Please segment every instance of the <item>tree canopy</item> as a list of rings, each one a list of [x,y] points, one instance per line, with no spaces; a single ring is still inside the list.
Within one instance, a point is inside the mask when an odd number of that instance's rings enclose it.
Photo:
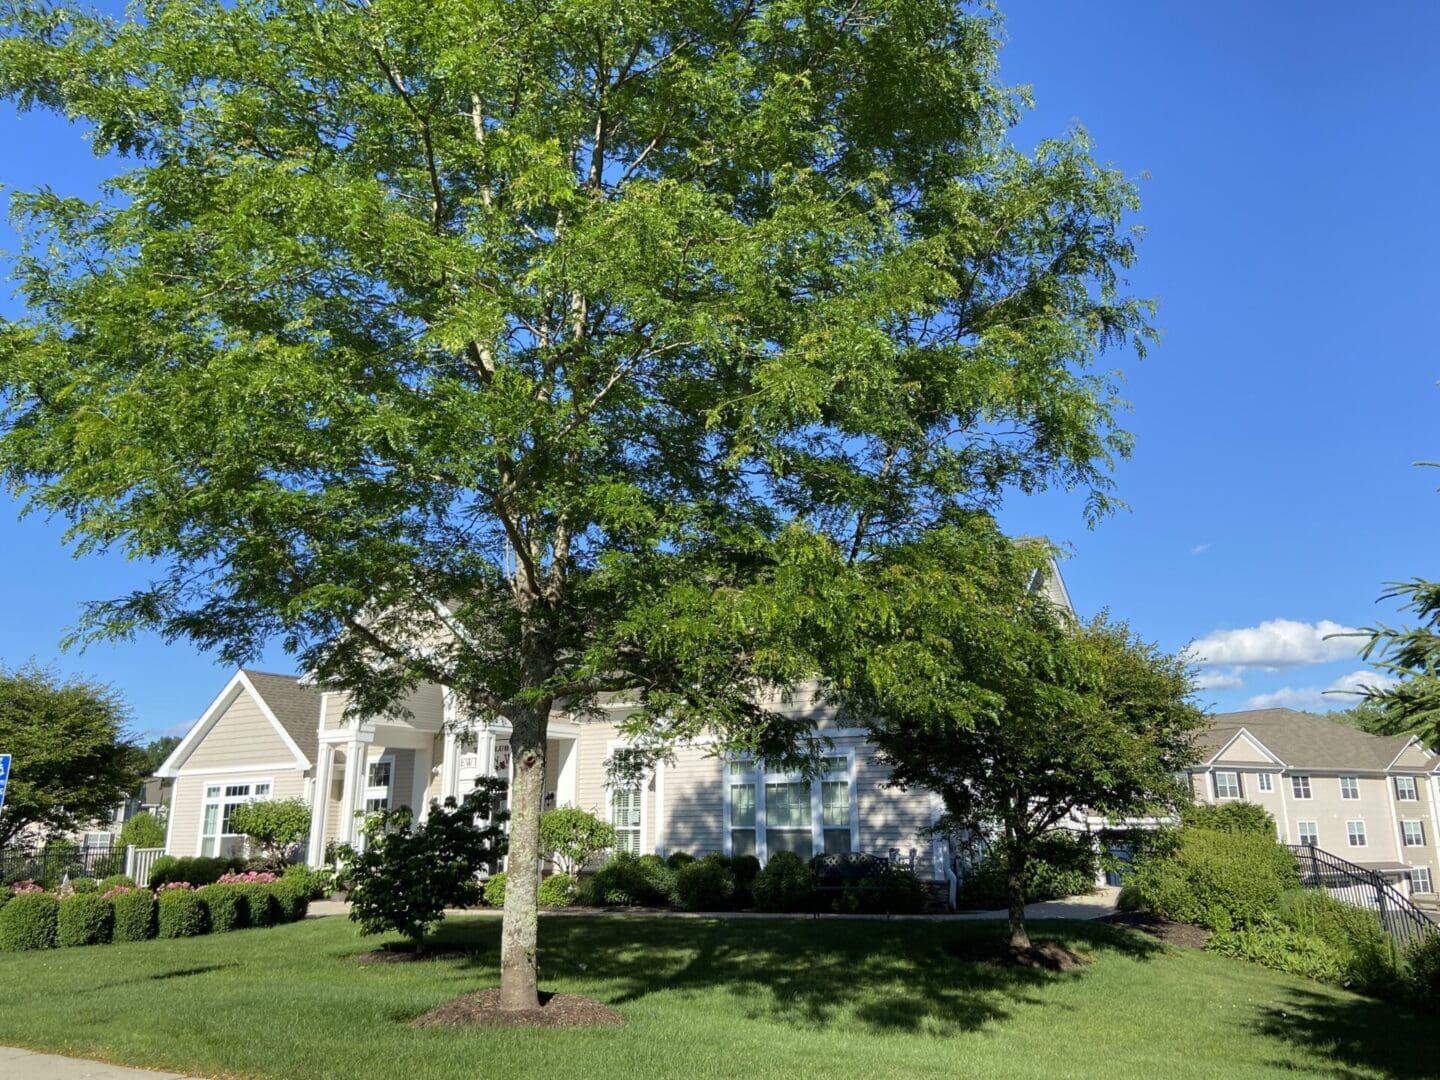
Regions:
[[[988,8],[942,0],[581,0],[557,5],[511,0],[156,0],[122,20],[40,0],[17,0],[0,11],[0,95],[83,122],[98,152],[124,162],[97,201],[39,190],[14,196],[26,316],[0,326],[0,472],[32,509],[65,517],[80,552],[114,548],[163,567],[152,586],[90,607],[83,634],[185,637],[238,664],[278,637],[310,670],[351,690],[357,713],[386,706],[422,678],[449,686],[464,712],[508,719],[515,764],[501,990],[506,1007],[534,1007],[535,900],[546,722],[555,703],[582,710],[604,690],[635,694],[631,733],[664,742],[708,731],[776,758],[795,755],[802,723],[757,706],[762,689],[814,674],[816,655],[774,603],[776,577],[865,564],[964,511],[995,508],[1010,491],[1081,490],[1092,518],[1115,505],[1108,468],[1131,448],[1106,350],[1150,339],[1150,306],[1127,289],[1137,191],[1077,130],[1022,152],[1009,139],[1027,98],[998,80],[999,17]]]
[[[39,841],[45,834],[67,832],[110,818],[118,804],[134,791],[144,765],[140,752],[124,738],[129,714],[120,696],[109,687],[81,678],[65,678],[37,666],[0,670],[0,752],[13,756],[4,807],[0,811],[0,849],[16,842]]]

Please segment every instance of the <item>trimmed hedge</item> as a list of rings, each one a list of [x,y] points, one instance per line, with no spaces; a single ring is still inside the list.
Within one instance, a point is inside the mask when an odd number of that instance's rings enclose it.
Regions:
[[[270,887],[279,906],[280,922],[293,922],[303,920],[307,914],[312,895],[312,880],[307,877],[292,876],[287,873],[280,881]]]
[[[540,907],[556,909],[568,907],[575,903],[577,889],[575,876],[568,874],[552,874],[542,879],[539,885],[537,899]]]
[[[157,897],[157,936],[161,938],[179,938],[203,935],[208,929],[206,906],[198,892],[186,889],[171,889],[159,893]]]
[[[99,887],[99,883],[96,878],[90,877],[71,878],[71,888],[74,894],[94,894],[102,891]]]
[[[127,874],[113,874],[101,880],[98,886],[98,891],[103,894],[117,887],[125,887],[132,888],[136,887],[136,881]]]
[[[484,904],[491,907],[501,908],[504,906],[506,887],[506,873],[502,871],[491,875],[484,886],[483,895]]]
[[[584,892],[585,902],[599,906],[663,906],[669,903],[673,878],[663,860],[653,855],[638,858],[628,852],[617,852],[585,883]]]
[[[57,924],[57,944],[62,947],[108,944],[113,934],[114,912],[110,901],[95,893],[79,893],[60,900]]]
[[[754,880],[753,893],[757,907],[770,911],[792,911],[808,909],[812,902],[813,874],[810,865],[797,854],[781,851],[771,856]]]
[[[176,882],[184,882],[196,887],[214,884],[226,872],[244,872],[247,862],[240,858],[185,857],[163,856],[156,860],[151,869],[149,884],[151,889],[157,889],[160,885]]]
[[[249,925],[249,902],[244,887],[232,884],[213,884],[198,891],[209,915],[210,930],[214,933],[224,933],[241,929]]]
[[[60,905],[56,897],[42,893],[24,893],[14,896],[0,911],[0,951],[24,951],[53,948],[57,942],[59,909]]]
[[[270,884],[239,884],[234,886],[241,891],[247,901],[249,916],[249,926],[258,928],[274,926],[284,921],[280,902],[276,894],[275,886]]]
[[[110,899],[114,914],[113,942],[129,942],[144,941],[156,935],[156,904],[154,896],[147,890],[137,889],[133,891],[118,894]]]
[[[681,866],[674,874],[674,898],[677,905],[685,910],[696,911],[711,911],[726,910],[732,906],[736,885],[735,875],[722,859],[709,857]]]

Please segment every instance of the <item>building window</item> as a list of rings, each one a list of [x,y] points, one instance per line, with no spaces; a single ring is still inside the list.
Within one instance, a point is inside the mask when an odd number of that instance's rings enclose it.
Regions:
[[[639,855],[641,850],[643,791],[639,786],[612,789],[610,804],[611,810],[611,822],[617,834],[617,850]]]
[[[368,763],[365,796],[365,812],[370,813],[385,811],[391,808],[393,772],[393,760],[388,757]]]
[[[1433,887],[1430,869],[1424,866],[1410,868],[1411,894],[1421,893],[1428,894],[1433,891]]]
[[[823,758],[821,774],[811,778],[796,774],[763,771],[749,758],[731,762],[729,781],[729,842],[731,855],[754,854],[763,860],[780,851],[790,851],[807,860],[817,853],[841,853],[853,850],[856,815],[855,794],[848,755]]]
[[[1293,798],[1301,800],[1308,800],[1312,798],[1311,779],[1308,775],[1297,775],[1291,777]]]
[[[1424,827],[1422,822],[1417,820],[1406,820],[1401,822],[1403,845],[1424,847],[1425,843]]]
[[[1298,841],[1303,846],[1318,846],[1318,827],[1316,821],[1300,821],[1297,823]]]
[[[1358,800],[1360,796],[1358,780],[1355,776],[1341,776],[1339,779],[1340,790],[1342,799],[1349,801]]]
[[[1217,799],[1241,799],[1241,787],[1238,773],[1231,771],[1217,771],[1214,775],[1215,792]]]
[[[237,783],[206,785],[203,795],[201,822],[200,854],[214,857],[238,854],[243,846],[243,836],[232,831],[231,820],[235,808],[250,802],[269,799],[272,789],[271,782],[248,781]]]
[[[1258,790],[1264,793],[1269,793],[1273,791],[1273,778],[1272,774],[1263,772],[1258,774]]]
[[[1367,846],[1365,826],[1363,821],[1347,821],[1346,825],[1348,846],[1353,847],[1363,847]]]
[[[1396,776],[1394,780],[1397,801],[1416,801],[1418,797],[1416,778],[1412,776]]]

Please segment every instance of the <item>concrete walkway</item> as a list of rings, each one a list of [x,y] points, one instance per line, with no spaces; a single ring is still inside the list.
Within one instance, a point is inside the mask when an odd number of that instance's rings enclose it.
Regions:
[[[34,1052],[20,1048],[0,1047],[0,1077],[17,1080],[187,1080],[182,1074],[158,1072],[113,1065],[105,1063]]]
[[[1106,886],[1089,895],[1027,905],[1026,916],[1031,919],[1095,920],[1115,913],[1119,888]],[[811,919],[817,917],[809,913],[724,912],[684,912],[671,909],[586,909],[542,910],[540,915],[550,918],[600,916],[623,917],[634,915],[649,917],[747,919]],[[821,914],[819,918],[944,920],[963,919],[1008,919],[1006,910],[918,915],[849,915]],[[348,914],[349,903],[337,901],[314,901],[309,908],[310,918]],[[446,910],[446,916],[477,916],[500,917],[500,910],[491,908]]]

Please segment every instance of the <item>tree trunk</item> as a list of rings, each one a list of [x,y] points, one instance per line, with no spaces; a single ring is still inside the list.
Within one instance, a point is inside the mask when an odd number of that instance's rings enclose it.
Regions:
[[[534,1010],[539,1008],[537,977],[537,898],[540,875],[540,819],[543,808],[543,790],[549,702],[512,716],[511,753],[514,778],[509,794],[510,811],[508,857],[502,927],[500,1005],[501,1010]]]
[[[1026,887],[1025,880],[1026,853],[1013,828],[1007,828],[1007,865],[1006,884],[1009,924],[1009,944],[1013,950],[1029,949],[1031,944],[1025,924]]]

